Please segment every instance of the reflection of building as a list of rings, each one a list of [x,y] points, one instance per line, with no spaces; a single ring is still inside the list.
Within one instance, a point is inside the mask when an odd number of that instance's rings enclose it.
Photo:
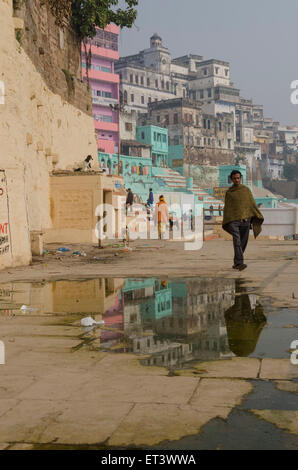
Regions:
[[[146,358],[142,362],[149,365],[178,366],[195,358],[204,359],[209,359],[221,357],[228,355],[228,349],[224,316],[224,311],[233,304],[235,292],[234,280],[208,279],[201,279],[170,281],[166,282],[155,279],[136,279],[127,280],[123,289],[124,317],[125,335],[129,344],[129,350],[139,354],[149,354],[151,358]]]
[[[27,283],[22,282],[5,284],[0,291],[0,301],[12,312],[16,312],[22,305],[26,305],[35,310],[39,315],[46,314],[81,314],[81,316],[92,315],[95,319],[100,320],[103,314],[115,304],[115,297],[119,289],[123,284],[123,279],[106,279],[101,278],[84,281],[63,281]]]

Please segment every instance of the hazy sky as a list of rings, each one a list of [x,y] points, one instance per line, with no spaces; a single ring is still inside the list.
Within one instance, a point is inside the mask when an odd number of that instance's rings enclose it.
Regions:
[[[291,104],[290,98],[291,94],[290,83],[298,78],[298,4],[297,0],[166,0],[139,0],[138,15],[135,26],[130,30],[125,28],[120,34],[120,56],[132,54],[149,47],[149,38],[155,32],[162,36],[164,46],[169,48],[172,58],[191,53],[201,55],[206,59],[214,58],[229,61],[231,70],[231,81],[239,88],[244,98],[253,98],[255,104],[264,104],[265,116],[274,118],[284,124],[298,124],[298,105]]]

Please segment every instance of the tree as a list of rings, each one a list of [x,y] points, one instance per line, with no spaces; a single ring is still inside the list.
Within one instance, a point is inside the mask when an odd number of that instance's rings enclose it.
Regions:
[[[126,27],[131,28],[136,18],[137,14],[135,7],[138,6],[139,0],[122,0],[123,4],[122,8],[118,7],[120,0],[48,0],[49,5],[58,25],[63,26],[64,20],[70,20],[77,34],[79,40],[83,42],[85,51],[86,60],[87,80],[89,86],[89,78],[88,71],[91,66],[91,47],[87,53],[88,40],[92,39],[96,34],[96,27],[104,29],[108,24],[113,23],[117,25],[121,28]]]
[[[138,0],[124,0],[124,8],[117,8],[120,0],[72,0],[71,8],[72,10],[72,22],[80,39],[84,41],[85,37],[90,39],[94,37],[96,33],[96,27],[103,28],[110,23],[114,23],[122,28],[125,27],[131,27],[136,19],[137,13],[135,8],[138,4]]]
[[[92,39],[96,34],[96,26],[103,29],[110,23],[114,23],[122,28],[125,27],[132,27],[137,15],[137,12],[135,8],[138,4],[138,0],[124,0],[124,8],[117,8],[120,0],[72,0],[71,8],[72,14],[72,23],[76,31],[79,38],[83,43],[85,52],[87,81],[89,88],[89,70],[91,66],[91,61],[92,57],[91,52],[91,48],[87,51],[88,40]]]

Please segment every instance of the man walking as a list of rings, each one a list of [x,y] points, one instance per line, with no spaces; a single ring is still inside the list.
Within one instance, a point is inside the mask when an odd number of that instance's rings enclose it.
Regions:
[[[225,196],[225,201],[223,222],[222,226],[224,230],[231,234],[233,238],[234,252],[234,263],[233,268],[241,271],[248,266],[244,263],[244,259],[243,255],[245,251],[248,242],[250,226],[252,225],[255,238],[261,233],[261,226],[264,220],[262,215],[258,208],[251,192],[249,188],[241,184],[242,174],[237,170],[233,170],[230,176],[233,183],[233,186],[228,189]]]
[[[157,222],[158,226],[158,233],[159,239],[162,239],[164,236],[166,226],[169,222],[169,213],[168,206],[166,203],[163,195],[159,196],[159,201],[156,205],[155,210],[155,222]]]

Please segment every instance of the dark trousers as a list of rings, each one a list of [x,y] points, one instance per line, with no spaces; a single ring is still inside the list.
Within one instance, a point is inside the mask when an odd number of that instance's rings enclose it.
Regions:
[[[244,260],[243,256],[248,242],[250,225],[250,220],[248,219],[246,220],[239,220],[231,222],[226,225],[226,230],[231,234],[233,238],[234,252],[234,265],[242,265]]]

